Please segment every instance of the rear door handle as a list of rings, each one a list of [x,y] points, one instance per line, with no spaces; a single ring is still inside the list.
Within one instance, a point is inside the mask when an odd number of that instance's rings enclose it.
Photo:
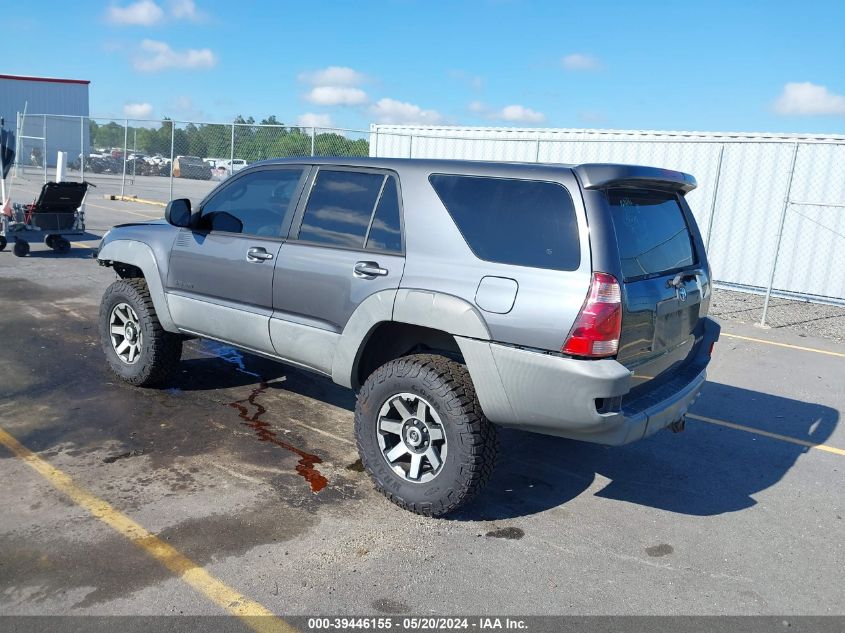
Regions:
[[[269,253],[262,247],[251,247],[247,252],[247,260],[254,262],[260,262],[273,259],[273,254]]]
[[[354,274],[356,277],[363,278],[372,279],[378,276],[386,276],[389,272],[387,269],[381,268],[377,262],[369,261],[358,261],[354,267]]]

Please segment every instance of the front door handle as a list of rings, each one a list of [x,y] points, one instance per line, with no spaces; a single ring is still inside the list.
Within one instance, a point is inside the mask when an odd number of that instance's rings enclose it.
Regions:
[[[260,262],[273,259],[273,254],[269,253],[262,247],[251,247],[247,252],[247,260],[254,262]]]
[[[354,276],[361,278],[372,279],[378,276],[386,276],[389,272],[387,269],[381,268],[377,262],[369,261],[358,261],[354,267]]]

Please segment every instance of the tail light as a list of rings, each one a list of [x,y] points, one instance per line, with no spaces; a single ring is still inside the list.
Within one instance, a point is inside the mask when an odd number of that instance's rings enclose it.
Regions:
[[[596,358],[615,355],[618,350],[622,319],[621,290],[616,278],[609,274],[600,272],[594,272],[591,281],[590,291],[561,351],[571,355]]]

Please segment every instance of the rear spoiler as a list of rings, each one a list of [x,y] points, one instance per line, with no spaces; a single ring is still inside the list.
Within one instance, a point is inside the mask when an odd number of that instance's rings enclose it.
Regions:
[[[653,167],[619,164],[594,163],[577,165],[572,168],[585,189],[602,189],[612,187],[629,187],[653,189],[678,192],[685,194],[696,188],[697,182],[692,175],[677,171]]]

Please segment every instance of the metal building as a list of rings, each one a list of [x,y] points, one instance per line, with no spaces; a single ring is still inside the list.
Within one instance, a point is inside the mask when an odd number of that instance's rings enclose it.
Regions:
[[[51,166],[55,164],[57,152],[80,147],[89,148],[87,125],[80,124],[81,119],[68,119],[39,117],[29,121],[23,116],[23,112],[85,117],[89,115],[89,80],[82,80],[21,76],[0,74],[0,116],[4,117],[6,128],[18,135],[18,160],[20,164],[31,164],[34,153],[46,156],[46,165]],[[71,162],[79,156],[67,156]]]
[[[370,126],[370,154],[374,156],[563,163],[608,162],[642,164],[693,173],[700,186],[687,197],[705,238],[715,278],[723,285],[753,292],[771,290],[777,295],[845,304],[845,135],[677,132],[609,130],[378,125]]]

